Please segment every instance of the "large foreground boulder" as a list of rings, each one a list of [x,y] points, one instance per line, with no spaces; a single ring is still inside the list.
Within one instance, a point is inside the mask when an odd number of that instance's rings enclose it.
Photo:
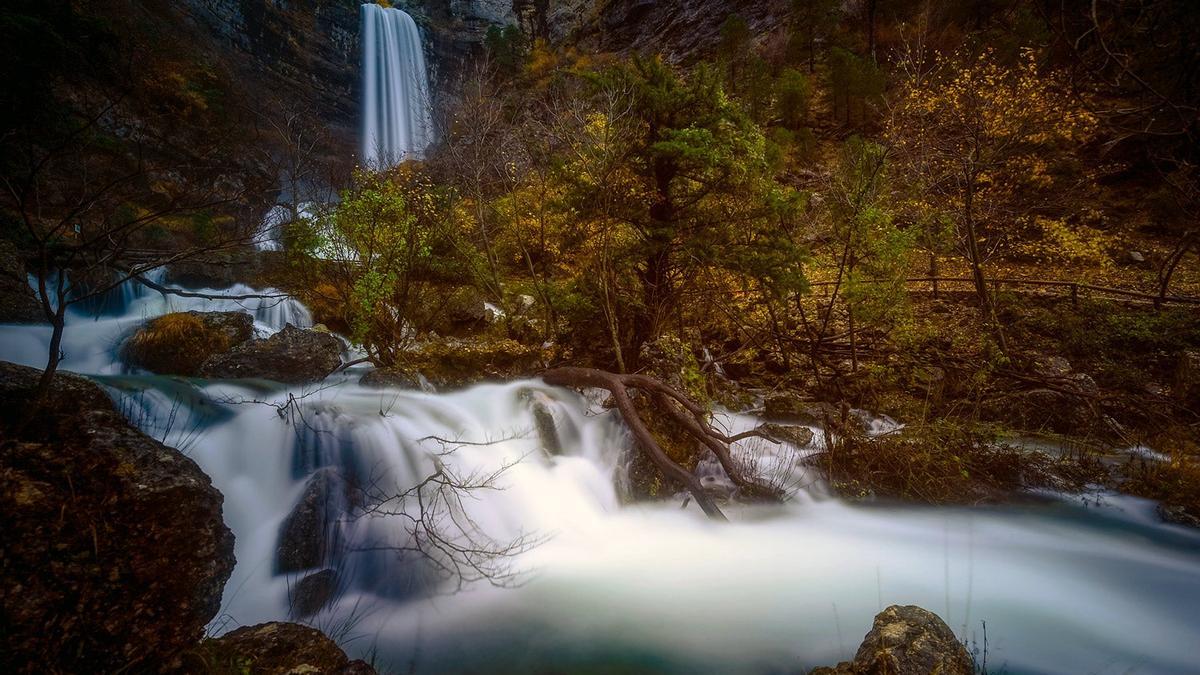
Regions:
[[[368,664],[360,660],[351,661],[333,640],[313,628],[294,623],[272,622],[239,628],[219,638],[205,640],[198,651],[203,660],[203,665],[197,668],[197,672],[214,673],[253,673],[257,675],[373,675],[376,671]]]
[[[41,371],[0,362],[0,510],[0,642],[0,673],[166,671],[180,664],[183,652],[194,648],[218,610],[224,585],[234,567],[233,536],[222,520],[222,496],[192,460],[129,426],[100,388],[79,376],[58,374],[48,398],[34,407],[35,389]]]
[[[190,311],[163,315],[151,320],[127,339],[122,348],[122,356],[129,365],[161,374],[194,376],[199,373],[201,365],[215,356],[226,353],[235,346],[254,337],[253,316],[244,312],[202,312]]]
[[[332,334],[313,330],[306,330],[287,324],[283,330],[268,338],[247,340],[226,353],[215,356],[204,363],[199,372],[204,377],[223,379],[254,378],[271,380],[287,384],[305,384],[322,380],[341,365],[341,343]]]
[[[973,662],[965,647],[938,616],[920,607],[892,605],[876,616],[871,631],[866,635],[852,662],[844,662],[832,667],[822,667],[810,671],[812,675],[973,675]]]

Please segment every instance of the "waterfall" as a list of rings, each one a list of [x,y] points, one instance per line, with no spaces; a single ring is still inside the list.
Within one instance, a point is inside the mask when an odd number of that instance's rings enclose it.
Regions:
[[[363,107],[362,160],[367,167],[377,170],[385,169],[407,159],[420,159],[432,138],[429,86],[420,34],[414,21],[408,14],[400,10],[369,3],[362,5]]]
[[[316,387],[268,388],[242,383],[126,374],[118,347],[124,336],[147,318],[174,310],[240,309],[254,313],[260,332],[311,319],[297,301],[220,301],[168,296],[132,282],[114,293],[104,315],[70,311],[63,368],[97,376],[133,423],[196,461],[224,496],[223,515],[236,537],[236,564],[214,632],[269,620],[301,620],[328,631],[353,656],[373,658],[381,672],[627,672],[753,674],[800,671],[849,658],[874,614],[889,604],[917,604],[939,613],[963,640],[989,641],[988,661],[1012,673],[1140,672],[1193,674],[1200,626],[1200,533],[1160,522],[1153,501],[1096,493],[1080,501],[1054,494],[1045,504],[974,508],[855,505],[826,496],[799,460],[820,447],[820,433],[807,447],[737,444],[734,455],[759,457],[747,469],[797,487],[797,499],[782,505],[726,504],[729,523],[716,525],[667,489],[661,501],[622,504],[618,489],[631,448],[627,431],[600,400],[533,380],[479,385],[448,393],[364,388],[350,370]],[[316,480],[325,487],[326,549],[317,565],[278,565],[282,535]],[[431,558],[413,552],[423,533],[413,531],[421,502],[392,498],[440,476],[489,484],[462,496],[426,494],[447,540],[430,547]],[[50,328],[42,325],[0,325],[0,358],[37,366],[45,358]],[[496,587],[487,578],[461,581],[438,552],[459,545],[468,564],[492,565],[472,552],[526,540],[494,563],[517,582]],[[328,604],[306,618],[294,614],[296,588],[317,569],[328,569],[336,587]],[[758,424],[753,415],[716,412],[716,423],[730,435]],[[702,462],[696,473],[713,489],[732,488],[714,462]],[[887,433],[897,423],[875,417],[871,433]]]
[[[1100,508],[1063,502],[1036,507],[948,508],[852,505],[815,494],[782,506],[726,505],[731,524],[716,525],[678,499],[622,506],[615,487],[630,440],[613,413],[581,395],[534,381],[486,384],[451,393],[369,389],[346,382],[318,391],[252,391],[230,383],[196,383],[194,393],[178,391],[179,382],[159,378],[143,382],[135,404],[122,405],[145,430],[188,452],[225,496],[224,517],[236,536],[237,567],[226,588],[223,610],[238,625],[289,618],[294,588],[311,570],[281,573],[274,564],[285,523],[313,478],[334,475],[396,495],[443,467],[451,476],[499,476],[494,488],[471,494],[455,505],[457,522],[470,524],[469,543],[507,542],[528,533],[539,543],[499,562],[521,576],[516,588],[499,588],[480,580],[460,591],[410,548],[416,504],[394,501],[375,511],[330,499],[333,552],[322,565],[335,571],[339,589],[331,605],[306,620],[319,627],[352,626],[342,643],[353,655],[373,655],[384,672],[600,672],[637,670],[644,663],[659,673],[732,673],[799,672],[850,657],[874,614],[888,604],[918,604],[939,612],[963,639],[982,641],[981,621],[986,621],[990,661],[1013,673],[1192,672],[1200,620],[1193,611],[1200,598],[1200,534],[1158,523],[1151,502],[1109,495]],[[721,414],[717,421],[734,433],[755,422],[750,416]],[[540,408],[553,417],[556,453],[548,452]],[[300,407],[292,415],[278,413],[289,401]]]

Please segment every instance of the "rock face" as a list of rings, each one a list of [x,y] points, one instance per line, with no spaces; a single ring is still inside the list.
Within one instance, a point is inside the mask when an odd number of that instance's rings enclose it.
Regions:
[[[0,362],[0,506],[4,534],[0,542],[0,634],[4,635],[6,672],[134,672],[168,670],[179,663],[183,652],[194,647],[218,610],[224,585],[234,567],[233,536],[222,520],[222,497],[193,460],[129,427],[100,388],[76,375],[58,374],[49,397],[33,416],[27,413],[41,371]]]
[[[247,340],[226,353],[217,355],[204,363],[200,370],[201,376],[221,379],[258,378],[271,380],[287,384],[304,384],[318,381],[329,375],[341,365],[341,344],[337,338],[327,333],[301,329],[289,324],[278,333],[268,338]]]
[[[15,245],[5,240],[0,240],[0,323],[37,323],[46,321],[41,305],[32,289],[26,281],[26,272]]]
[[[271,622],[237,629],[219,638],[205,640],[201,647],[207,669],[203,672],[250,672],[256,675],[298,675],[303,674],[340,675],[372,675],[376,672],[371,666],[360,660],[353,661],[329,638],[313,628],[293,623]]]
[[[150,321],[127,340],[122,349],[123,358],[130,365],[161,374],[189,376],[197,375],[202,364],[211,358],[224,353],[253,336],[253,316],[243,312],[192,312],[166,314]]]
[[[253,286],[273,286],[286,279],[286,256],[280,251],[244,251],[215,252],[204,256],[178,261],[166,267],[164,280],[167,284],[193,288],[226,289],[238,283],[243,283]]]
[[[296,2],[248,2],[244,0],[185,0],[176,5],[189,19],[205,29],[228,51],[245,55],[248,67],[260,71],[272,87],[305,91],[315,103],[321,117],[336,124],[352,125],[358,113],[359,13],[360,2],[317,0],[300,0]]]
[[[812,670],[810,675],[971,675],[974,671],[971,657],[946,624],[936,615],[919,607],[892,605],[876,616],[871,630],[865,637],[852,662],[844,662],[834,667],[823,667]]]

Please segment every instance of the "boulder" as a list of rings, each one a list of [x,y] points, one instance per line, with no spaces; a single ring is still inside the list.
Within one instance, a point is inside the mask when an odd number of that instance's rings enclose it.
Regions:
[[[122,348],[122,357],[129,365],[161,374],[194,376],[199,373],[201,365],[215,356],[226,353],[235,346],[252,338],[254,333],[253,316],[243,312],[189,312],[165,314],[151,320],[127,339]]]
[[[797,394],[791,393],[781,393],[769,396],[764,401],[765,413],[767,417],[795,422],[808,426],[823,426],[827,417],[835,422],[840,419],[841,413],[836,405],[825,402],[806,401]]]
[[[556,422],[549,398],[540,392],[532,392],[531,397],[531,408],[537,433],[543,449],[548,455],[557,456],[563,454],[563,449]]]
[[[135,672],[169,670],[181,664],[184,652],[194,647],[219,609],[224,586],[234,567],[233,536],[222,520],[222,496],[193,460],[130,427],[101,389],[82,377],[58,373],[48,397],[30,412],[40,371],[0,362],[0,516],[5,536],[0,537],[0,634],[4,634],[6,672]]]
[[[428,342],[416,349],[405,354],[405,364],[424,375],[435,387],[442,388],[463,386],[475,382],[492,379],[510,379],[532,375],[541,368],[541,351],[506,338],[485,338],[463,339],[448,338],[443,340]]]
[[[299,500],[281,525],[277,539],[275,562],[275,573],[295,572],[320,567],[332,561],[339,543],[338,520],[357,500],[356,492],[335,468],[325,467],[316,471],[307,482]]]
[[[1059,356],[1051,356],[1041,355],[1034,358],[1032,371],[1036,376],[1047,379],[1059,379],[1066,378],[1072,371],[1072,367],[1069,361],[1063,357]]]
[[[944,621],[934,614],[917,606],[904,606],[892,605],[876,616],[871,631],[867,634],[852,661],[814,669],[810,675],[971,675],[975,672],[972,658]]]
[[[359,379],[359,384],[365,387],[384,389],[399,389],[422,390],[423,388],[419,375],[406,368],[396,367],[377,368],[366,373]]]
[[[266,379],[287,384],[305,384],[322,380],[341,365],[341,342],[331,334],[301,329],[287,323],[284,329],[269,338],[247,340],[223,354],[219,354],[207,360],[199,370],[202,377],[226,379],[250,378]]]
[[[5,240],[0,240],[0,323],[41,323],[47,320],[40,302],[27,280],[25,267],[14,244]]]
[[[798,448],[803,448],[813,441],[814,432],[809,428],[804,426],[788,425],[772,423],[767,423],[760,426],[759,430],[778,440],[789,443]]]
[[[336,595],[338,584],[337,573],[331,569],[325,569],[318,572],[306,575],[291,589],[290,598],[290,604],[292,615],[297,618],[303,618],[315,614],[328,605]]]
[[[257,675],[299,675],[303,674],[338,675],[368,675],[376,672],[370,665],[360,660],[351,661],[335,642],[314,628],[294,623],[271,622],[236,629],[219,638],[205,639],[199,650],[202,661],[201,672],[253,673]]]

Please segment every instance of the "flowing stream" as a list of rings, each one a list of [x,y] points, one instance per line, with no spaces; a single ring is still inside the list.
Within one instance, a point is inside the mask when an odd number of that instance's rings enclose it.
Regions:
[[[531,381],[479,385],[446,394],[362,388],[354,371],[320,387],[288,389],[262,382],[219,382],[131,373],[120,361],[119,341],[144,319],[176,309],[229,309],[223,303],[163,296],[131,281],[103,302],[70,314],[64,368],[98,376],[133,422],[194,458],[225,496],[224,516],[236,536],[236,565],[215,630],[291,616],[293,590],[304,573],[275,573],[279,531],[314,473],[332,470],[381,496],[398,495],[436,472],[486,484],[443,512],[465,527],[442,526],[449,539],[491,551],[517,542],[510,555],[474,560],[507,587],[444,572],[433,558],[412,553],[414,502],[391,502],[388,510],[346,503],[330,536],[339,543],[327,561],[339,577],[333,604],[305,620],[333,635],[352,654],[372,658],[382,670],[394,672],[606,672],[627,668],[669,673],[789,673],[851,657],[877,610],[890,604],[918,604],[938,613],[982,654],[986,622],[988,669],[1008,673],[1195,673],[1200,642],[1200,534],[1158,522],[1151,503],[1126,497],[1065,498],[1021,507],[949,508],[850,504],[824,495],[820,485],[795,467],[795,458],[814,449],[760,445],[763,472],[785,472],[801,486],[790,503],[775,507],[729,504],[730,524],[712,523],[679,499],[623,506],[618,496],[628,438],[612,414],[584,395]],[[2,358],[40,367],[48,337],[47,326],[0,326]],[[248,305],[262,334],[309,320],[306,310],[293,301]],[[749,415],[721,414],[720,421],[736,431],[756,423]]]

